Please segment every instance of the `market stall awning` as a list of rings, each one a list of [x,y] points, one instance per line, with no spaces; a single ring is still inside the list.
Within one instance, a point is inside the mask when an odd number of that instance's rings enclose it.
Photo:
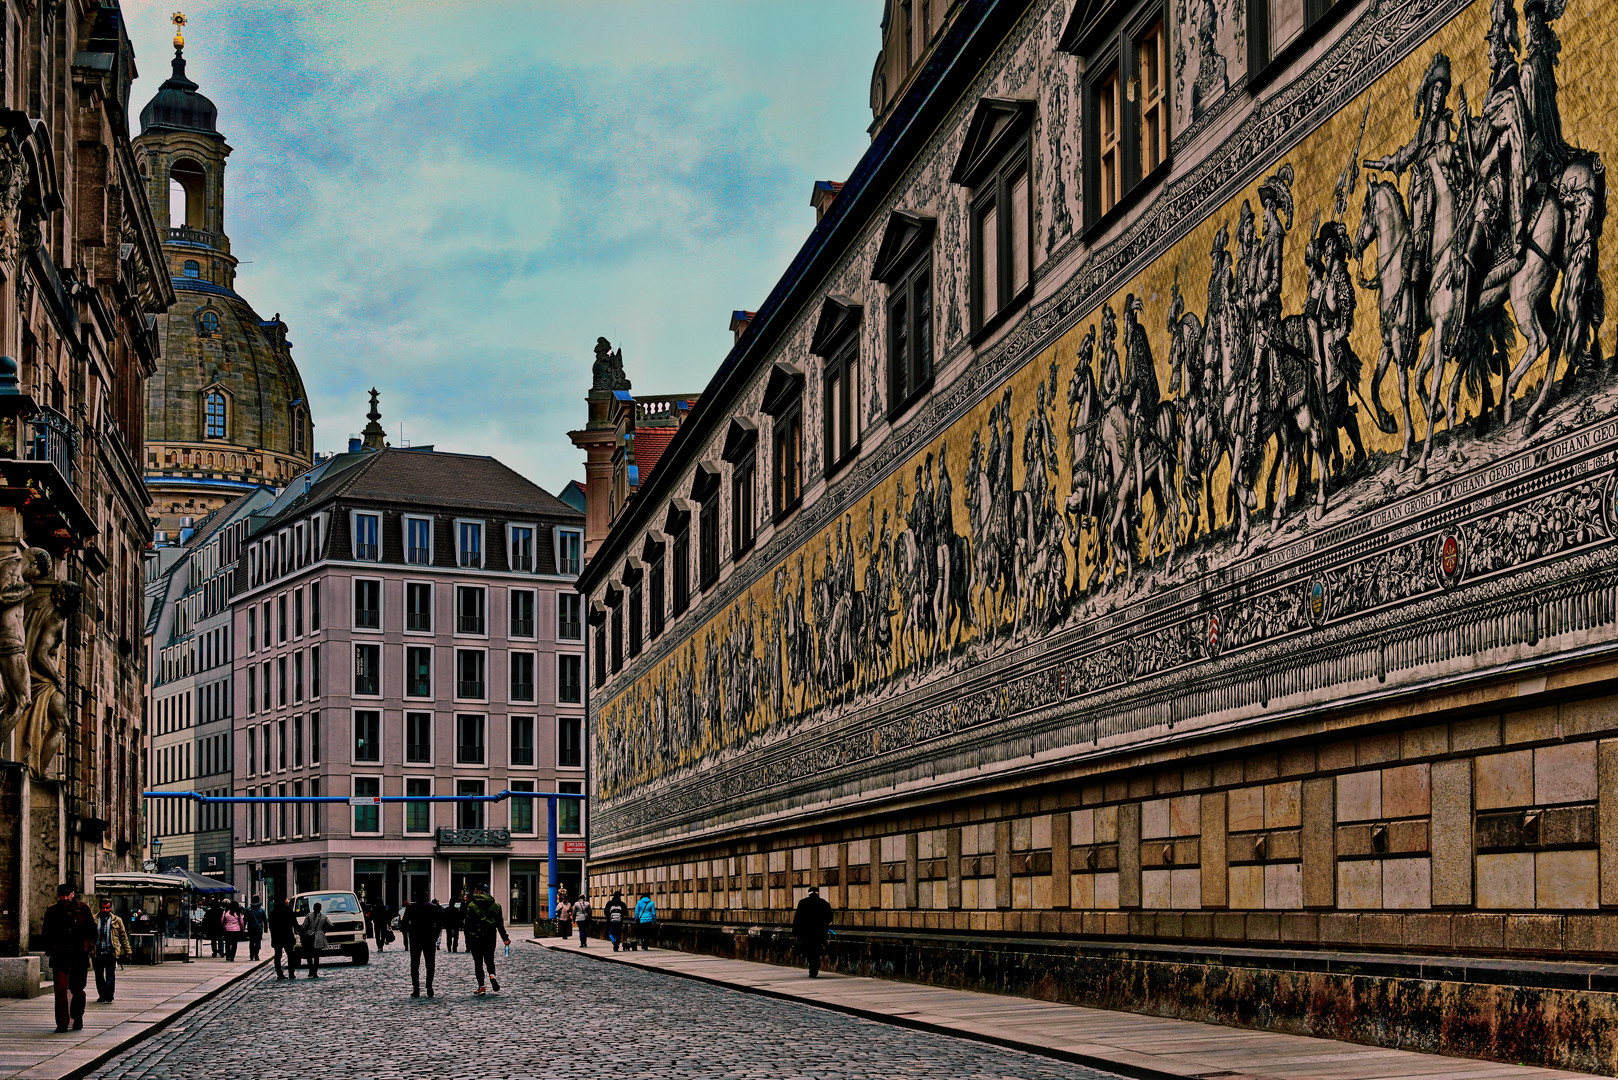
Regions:
[[[187,888],[196,893],[207,895],[225,895],[237,892],[234,886],[221,880],[200,875],[185,869],[176,868],[156,876],[182,880],[188,883]]]
[[[112,892],[143,893],[182,893],[191,891],[192,887],[189,882],[172,875],[136,872],[95,875],[94,891],[97,895]]]

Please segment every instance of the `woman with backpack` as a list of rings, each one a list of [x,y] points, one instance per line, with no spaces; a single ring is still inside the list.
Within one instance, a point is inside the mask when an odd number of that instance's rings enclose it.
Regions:
[[[588,895],[582,891],[580,896],[573,906],[573,919],[577,926],[579,938],[579,947],[586,947],[588,934],[590,930],[591,910]]]

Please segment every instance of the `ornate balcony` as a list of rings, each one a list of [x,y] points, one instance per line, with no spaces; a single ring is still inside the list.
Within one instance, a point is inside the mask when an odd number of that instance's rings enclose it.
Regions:
[[[436,847],[438,851],[485,850],[507,849],[511,848],[511,830],[504,828],[463,829],[440,826],[437,830]]]

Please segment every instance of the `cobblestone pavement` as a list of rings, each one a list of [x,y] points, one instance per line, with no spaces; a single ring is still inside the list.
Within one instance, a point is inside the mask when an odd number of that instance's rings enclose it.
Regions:
[[[434,999],[409,997],[408,958],[392,949],[362,968],[336,962],[317,980],[276,981],[272,969],[231,988],[91,1074],[99,1078],[178,1078],[252,1080],[319,1077],[402,1078],[604,1077],[609,1078],[808,1078],[836,1080],[944,1077],[954,1080],[1120,1080],[1111,1074],[980,1043],[872,1022],[854,1016],[720,988],[676,977],[514,944],[512,959],[498,958],[503,992],[475,998],[469,956],[440,952]]]

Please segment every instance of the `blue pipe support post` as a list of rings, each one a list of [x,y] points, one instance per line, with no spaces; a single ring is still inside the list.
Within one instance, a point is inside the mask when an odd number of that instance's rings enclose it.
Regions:
[[[548,816],[548,852],[547,857],[549,904],[549,919],[556,919],[558,888],[558,870],[557,849],[558,831],[557,796],[553,794],[547,798]]]

